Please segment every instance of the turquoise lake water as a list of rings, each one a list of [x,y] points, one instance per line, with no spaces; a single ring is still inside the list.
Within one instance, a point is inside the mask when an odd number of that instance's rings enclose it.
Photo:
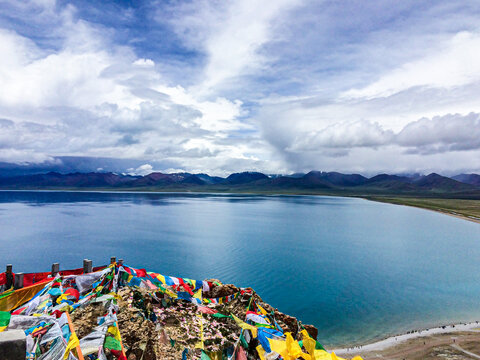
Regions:
[[[372,202],[360,199],[311,196],[276,196],[101,193],[47,192],[0,192],[0,265],[12,263],[16,272],[48,271],[53,262],[59,262],[62,269],[81,267],[83,258],[91,258],[95,265],[106,264],[111,255],[125,259],[126,264],[170,275],[199,279],[214,278],[241,286],[252,286],[263,299],[279,309],[319,328],[319,341],[328,346],[366,342],[409,330],[462,321],[480,320],[480,225],[429,211],[413,208]]]

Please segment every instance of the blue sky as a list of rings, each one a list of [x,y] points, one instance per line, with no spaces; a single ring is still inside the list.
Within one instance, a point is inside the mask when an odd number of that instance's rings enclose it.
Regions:
[[[0,1],[0,162],[39,164],[60,164],[63,157],[99,158],[93,169],[102,168],[102,159],[109,158],[134,166],[124,170],[133,173],[182,170],[223,175],[234,171],[255,170],[273,174],[313,170],[371,173],[382,172],[432,172],[451,173],[480,171],[480,3],[473,1],[316,1],[296,0],[256,1],[56,1],[52,0]]]

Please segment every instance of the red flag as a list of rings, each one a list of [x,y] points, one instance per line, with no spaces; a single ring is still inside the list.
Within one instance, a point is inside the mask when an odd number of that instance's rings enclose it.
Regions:
[[[237,348],[236,355],[236,360],[247,360],[247,357],[244,350],[242,346],[239,345]]]

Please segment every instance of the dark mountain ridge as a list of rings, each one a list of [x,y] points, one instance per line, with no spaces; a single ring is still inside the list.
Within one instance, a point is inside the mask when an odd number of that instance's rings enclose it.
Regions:
[[[452,191],[456,192],[463,191],[467,191],[475,188],[475,186],[469,184],[463,183],[453,179],[446,177],[440,175],[435,173],[431,173],[418,179],[413,182],[416,186],[429,190]]]
[[[337,172],[326,172],[312,171],[305,175],[311,178],[315,177],[323,180],[333,185],[338,186],[354,186],[361,185],[367,182],[367,178],[359,174],[344,174]]]
[[[262,173],[258,172],[242,172],[240,173],[234,173],[228,176],[223,182],[229,184],[233,185],[238,184],[243,184],[261,180],[269,179],[269,177]]]
[[[212,176],[205,174],[177,173],[166,174],[159,172],[154,172],[144,176],[135,176],[111,173],[78,173],[62,174],[55,172],[42,174],[7,177],[0,177],[0,189],[74,189],[78,188],[119,189],[143,189],[155,191],[219,191],[305,193],[319,193],[345,195],[374,194],[393,195],[391,194],[456,196],[467,198],[472,196],[480,198],[480,187],[475,181],[479,175],[471,174],[467,176],[459,175],[455,177],[463,182],[434,173],[424,176],[409,177],[385,174],[381,174],[368,178],[358,174],[344,174],[337,172],[312,171],[306,174],[295,176],[288,176],[276,175],[271,177],[259,172],[246,172],[234,173],[225,178]]]
[[[458,174],[460,175],[453,176],[452,179],[464,183],[477,186],[480,186],[480,175],[476,174]]]

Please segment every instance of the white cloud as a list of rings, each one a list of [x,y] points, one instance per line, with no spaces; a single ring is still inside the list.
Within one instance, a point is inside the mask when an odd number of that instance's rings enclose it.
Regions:
[[[154,172],[152,165],[148,164],[144,164],[135,169],[129,169],[127,170],[129,175],[140,175],[142,176],[147,175],[153,172]]]
[[[153,60],[149,59],[141,58],[143,59],[138,59],[133,62],[133,65],[149,67],[153,67],[155,64]]]
[[[208,90],[252,68],[261,67],[266,60],[257,52],[260,47],[271,39],[273,23],[281,13],[298,4],[300,1],[284,0],[272,2],[264,2],[260,7],[255,0],[241,0],[233,3],[225,15],[226,19],[217,24],[214,34],[207,39],[206,48],[209,59],[205,71],[205,82],[201,85]]]
[[[175,15],[170,21],[178,34],[187,46],[198,49],[206,54],[207,62],[204,68],[202,82],[196,86],[196,90],[205,93],[217,92],[219,87],[225,86],[225,82],[230,82],[241,75],[261,68],[270,60],[259,53],[260,48],[274,38],[278,41],[278,33],[274,33],[275,27],[287,12],[302,3],[302,0],[280,0],[272,2],[263,2],[260,7],[255,0],[238,0],[227,3],[214,1],[202,1],[178,5],[173,11]],[[157,15],[163,21],[163,11]]]
[[[412,147],[417,152],[442,152],[460,150],[480,149],[480,114],[476,113],[471,113],[464,116],[460,114],[449,114],[432,118],[423,118],[409,124],[402,129],[396,137],[395,142],[402,146]]]
[[[182,173],[187,172],[184,169],[180,168],[168,168],[162,171],[165,173]]]
[[[308,151],[317,151],[321,148],[340,148],[371,147],[373,148],[390,143],[393,137],[393,131],[384,130],[378,123],[373,123],[366,121],[355,121],[348,123],[337,123],[327,127],[317,132],[308,132],[296,137],[292,145],[286,148],[287,151],[301,152]]]
[[[25,150],[10,148],[8,149],[0,149],[0,161],[12,163],[22,164],[35,163],[41,163],[47,161],[53,161],[54,158],[45,154],[37,152],[33,150]]]
[[[379,124],[363,120],[348,123],[336,124],[317,131],[309,132],[296,132],[296,137],[291,133],[280,142],[274,143],[278,150],[282,152],[286,159],[303,169],[301,164],[305,163],[312,168],[316,168],[313,161],[325,163],[331,163],[330,158],[335,158],[338,164],[351,162],[354,157],[356,163],[370,164],[374,168],[382,164],[389,164],[382,157],[389,159],[395,154],[396,159],[403,158],[402,163],[406,165],[409,158],[419,162],[422,155],[425,162],[428,157],[435,157],[438,162],[442,154],[451,158],[455,152],[458,158],[469,158],[469,151],[480,152],[480,113],[471,113],[466,115],[452,114],[430,118],[423,118],[409,123],[398,132],[387,130]],[[355,154],[370,154],[364,159],[358,159]],[[463,170],[466,161],[460,161]],[[449,164],[450,169],[458,164]],[[428,166],[432,165],[428,159]]]
[[[0,117],[9,118],[4,121],[8,129],[0,135],[2,159],[28,160],[29,154],[35,153],[31,161],[42,161],[54,155],[101,156],[170,160],[181,163],[183,158],[192,159],[190,163],[198,166],[207,158],[214,156],[222,157],[222,162],[232,156],[246,157],[238,148],[227,143],[218,144],[216,139],[225,139],[232,132],[252,128],[239,118],[245,114],[242,102],[221,97],[210,99],[199,98],[196,94],[180,86],[168,86],[155,69],[155,63],[150,59],[136,57],[131,49],[109,43],[108,34],[84,21],[74,19],[75,9],[70,7],[57,15],[66,33],[58,49],[43,50],[32,41],[12,31],[0,30],[0,62],[0,80],[2,87],[0,94]],[[194,142],[203,146],[191,146]],[[243,151],[249,151],[248,147],[243,147]]]
[[[377,81],[363,88],[346,91],[342,96],[346,98],[365,98],[386,97],[414,87],[451,88],[457,86],[462,86],[480,80],[480,53],[477,48],[480,48],[480,34],[465,31],[457,34],[436,49],[431,53],[419,59],[406,63],[399,67],[382,75]]]

